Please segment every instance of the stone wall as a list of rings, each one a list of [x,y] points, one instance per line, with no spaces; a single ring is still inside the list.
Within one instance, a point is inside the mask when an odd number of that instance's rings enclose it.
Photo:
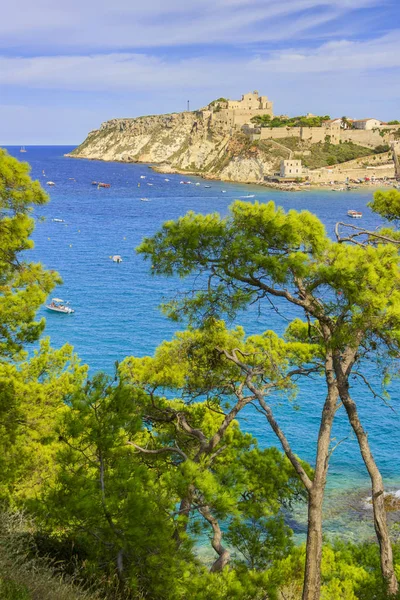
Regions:
[[[339,127],[332,126],[334,127],[285,127],[271,128],[265,127],[261,128],[260,137],[254,139],[280,139],[288,137],[294,137],[307,142],[314,143],[325,142],[327,136],[329,136],[331,144],[336,144],[340,143],[341,135],[341,131]]]
[[[328,183],[332,181],[342,182],[345,183],[348,177],[349,180],[354,179],[364,179],[365,177],[374,178],[394,178],[394,164],[390,165],[385,165],[374,167],[360,168],[351,168],[353,169],[345,168],[337,168],[333,169],[329,168],[321,169],[310,171],[307,174],[309,181],[313,183]]]
[[[261,128],[260,137],[261,140],[266,139],[280,139],[288,137],[296,137],[300,138],[301,134],[301,127],[292,127],[270,128],[265,127]]]
[[[287,137],[293,137],[313,143],[325,142],[326,136],[329,136],[331,144],[337,144],[345,142],[349,142],[366,147],[374,148],[380,145],[387,144],[392,140],[395,133],[400,127],[400,126],[391,126],[372,130],[342,129],[336,125],[324,127],[288,127],[274,128],[264,127],[260,129],[260,134],[254,133],[250,133],[250,128],[244,131],[253,136],[252,139],[281,139]]]
[[[211,117],[213,123],[219,123],[231,128],[240,129],[245,125],[251,123],[251,119],[256,116],[262,116],[266,114],[272,114],[272,110],[270,112],[265,109],[251,109],[253,110],[245,109],[222,109],[219,111],[214,111]]]
[[[385,144],[389,142],[390,136],[389,132],[385,132],[382,137],[379,130],[356,130],[350,129],[348,130],[341,130],[341,137],[342,141],[347,141],[352,142],[359,145],[373,148],[379,145]]]

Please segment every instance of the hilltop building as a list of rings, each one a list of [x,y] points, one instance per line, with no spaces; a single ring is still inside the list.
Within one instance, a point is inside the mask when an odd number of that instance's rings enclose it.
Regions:
[[[381,125],[381,121],[373,118],[369,118],[365,119],[353,120],[352,125],[355,129],[370,130],[380,126]]]
[[[256,116],[269,115],[273,118],[273,103],[268,100],[267,96],[259,96],[258,90],[242,95],[241,100],[230,100],[220,99],[209,104],[207,108],[202,110],[203,117],[211,117],[212,122],[224,124],[232,128],[240,129],[244,125],[250,123],[252,118]]]

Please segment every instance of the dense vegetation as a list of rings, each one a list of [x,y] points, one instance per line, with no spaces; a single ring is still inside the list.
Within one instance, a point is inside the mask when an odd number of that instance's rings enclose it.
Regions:
[[[308,212],[284,211],[271,204],[234,203],[227,218],[189,214],[175,222],[167,222],[155,237],[144,240],[139,251],[152,261],[152,272],[184,277],[193,272],[204,274],[205,288],[163,307],[175,321],[184,318],[189,327],[158,347],[152,357],[126,357],[112,377],[99,373],[91,377],[69,345],[53,350],[48,339],[40,339],[45,323],[34,319],[37,310],[60,277],[28,261],[33,225],[30,209],[48,200],[37,182],[30,181],[28,167],[0,151],[0,501],[0,595],[7,600],[95,599],[134,600],[238,599],[375,600],[397,597],[400,549],[389,540],[382,480],[349,390],[349,376],[356,377],[367,361],[380,376],[385,389],[396,370],[400,339],[399,234],[393,226],[400,215],[400,192],[377,193],[371,207],[390,223],[383,230],[361,233],[345,228],[333,243],[317,218]],[[331,451],[331,426],[340,406],[346,411],[371,479],[378,544],[323,544],[322,504]],[[312,375],[321,381],[320,420],[314,468],[295,455],[273,411],[274,402],[291,402],[305,377]],[[288,309],[299,307],[305,319],[291,318],[283,338],[268,330],[248,337],[241,327],[227,328],[223,316],[232,317],[252,302],[275,304],[278,297]],[[241,430],[236,416],[245,411],[257,409],[261,423],[275,434],[278,448],[260,448],[255,438]],[[285,515],[294,503],[307,504],[310,524],[306,546],[295,546]],[[28,355],[25,349],[35,341],[37,349]]]
[[[325,121],[330,121],[330,115],[320,116],[297,116],[293,117],[271,116],[267,114],[264,115],[256,116],[251,119],[251,122],[261,127],[267,127],[271,128],[280,127],[321,127]]]
[[[346,142],[341,144],[332,144],[328,141],[323,143],[313,144],[310,148],[311,155],[302,157],[303,164],[310,168],[317,168],[325,166],[330,166],[342,163],[362,157],[369,156],[374,152],[370,149],[350,142]]]
[[[338,164],[359,158],[370,156],[373,154],[380,154],[389,150],[388,146],[384,145],[379,146],[375,150],[349,142],[337,144],[331,144],[328,135],[327,139],[323,142],[308,144],[296,138],[290,137],[279,139],[279,143],[294,151],[294,155],[299,157],[305,166],[312,169]]]

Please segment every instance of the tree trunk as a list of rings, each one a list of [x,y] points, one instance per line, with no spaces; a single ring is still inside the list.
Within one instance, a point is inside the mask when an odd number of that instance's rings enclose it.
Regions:
[[[387,592],[389,596],[395,596],[398,591],[398,584],[394,569],[392,548],[388,529],[386,511],[384,503],[384,489],[382,477],[376,464],[368,442],[368,437],[362,426],[358,414],[356,404],[351,397],[348,391],[348,382],[339,366],[338,373],[339,393],[349,419],[350,423],[357,438],[362,457],[370,477],[372,486],[372,501],[373,507],[374,525],[380,549],[380,555],[381,571],[387,587]]]
[[[203,505],[199,510],[199,511],[210,524],[213,530],[212,546],[219,556],[210,568],[210,572],[221,572],[228,563],[230,559],[230,554],[228,550],[222,545],[222,533],[218,521],[212,514],[208,506]]]
[[[334,418],[338,405],[338,394],[336,380],[334,375],[332,355],[328,353],[325,363],[325,374],[328,392],[322,411],[321,420],[318,437],[314,477],[312,481],[307,476],[297,458],[292,451],[289,443],[273,416],[271,408],[267,404],[259,390],[253,384],[248,384],[249,389],[254,393],[263,409],[268,422],[280,441],[287,457],[292,464],[308,493],[308,527],[306,551],[306,559],[302,600],[319,600],[320,596],[321,577],[320,575],[323,539],[322,534],[322,507],[328,469],[330,452],[331,431]]]
[[[331,434],[333,421],[337,408],[338,392],[332,369],[332,362],[329,357],[326,363],[326,376],[328,392],[323,409],[318,438],[315,472],[311,488],[308,492],[308,525],[306,549],[306,559],[302,600],[319,600],[321,583],[321,567],[323,536],[322,523],[322,511],[325,487],[329,463]]]
[[[182,542],[182,536],[187,530],[193,498],[193,494],[195,489],[192,483],[188,488],[186,497],[182,498],[180,503],[179,510],[179,517],[183,517],[185,518],[178,523],[177,522],[175,530],[173,534],[173,538],[175,541],[178,548]]]
[[[322,547],[323,536],[322,535],[322,507],[324,492],[324,487],[318,486],[318,488],[313,486],[308,498],[308,524],[306,550],[306,557],[304,583],[302,600],[318,600],[320,596],[321,577],[320,568],[321,570]]]

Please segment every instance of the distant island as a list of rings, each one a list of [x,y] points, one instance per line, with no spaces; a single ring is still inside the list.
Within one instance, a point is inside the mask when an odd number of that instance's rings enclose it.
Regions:
[[[198,111],[109,120],[98,129],[90,132],[85,141],[66,156],[110,161],[151,163],[155,169],[167,173],[175,172],[198,175],[210,179],[291,187],[295,185],[325,185],[332,182],[355,183],[382,181],[392,181],[400,177],[399,159],[400,149],[400,121],[391,121],[386,123],[374,118],[351,119],[347,117],[332,118],[328,115],[321,116],[310,114],[294,117],[273,115],[273,102],[255,91],[243,95],[240,100],[217,99]]]

